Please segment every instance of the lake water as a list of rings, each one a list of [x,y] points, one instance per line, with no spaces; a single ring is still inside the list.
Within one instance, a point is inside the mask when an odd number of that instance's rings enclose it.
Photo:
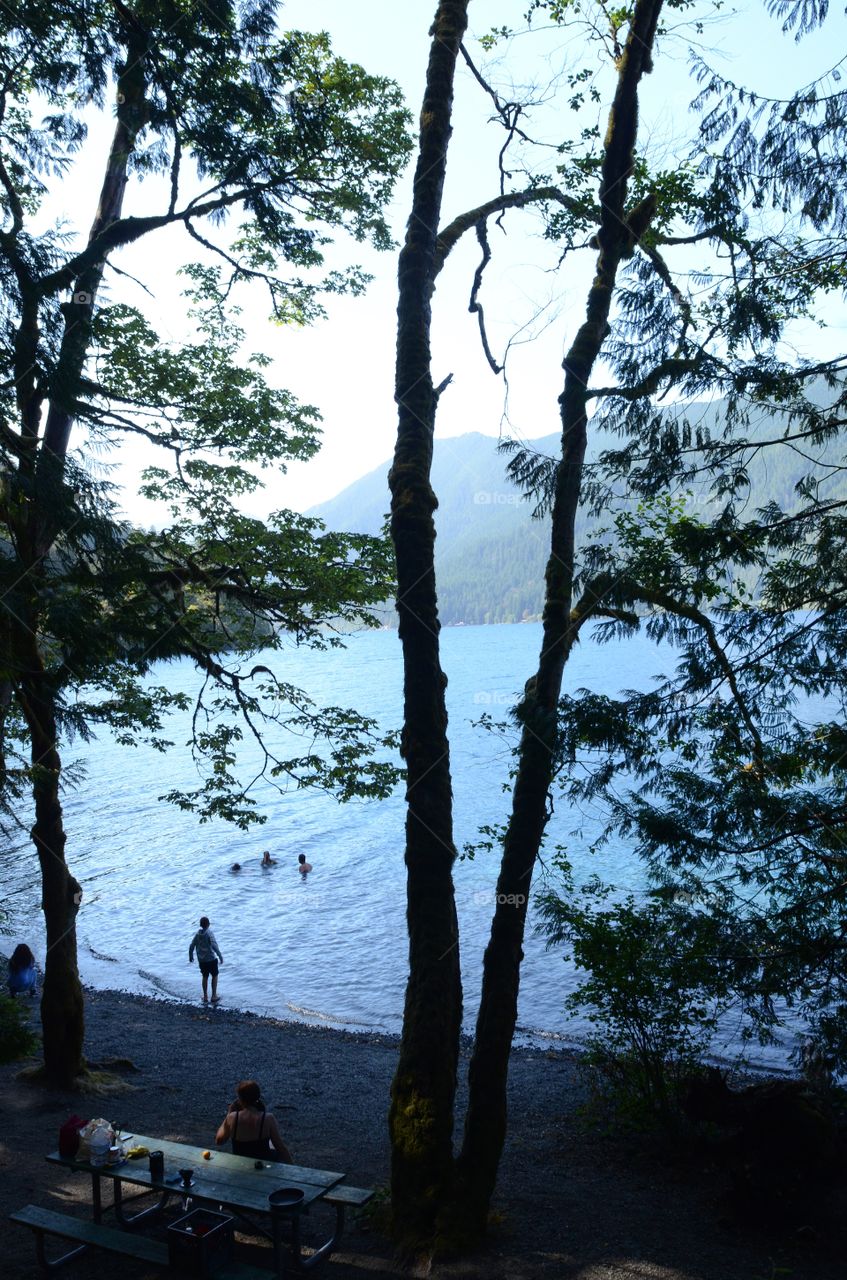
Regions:
[[[120,747],[106,737],[65,751],[65,761],[80,760],[85,764],[86,780],[66,797],[67,859],[85,891],[78,922],[80,973],[87,984],[188,1000],[200,998],[199,970],[186,957],[200,915],[208,915],[225,959],[219,988],[225,1005],[327,1025],[394,1032],[400,1029],[406,971],[404,832],[405,807],[400,791],[388,801],[339,803],[316,791],[260,792],[266,825],[245,834],[222,823],[198,825],[196,819],[156,799],[172,786],[198,784],[187,747],[188,717],[172,722],[168,734],[177,745],[164,756],[151,749]],[[475,838],[479,824],[503,821],[508,811],[509,742],[471,726],[483,711],[504,715],[537,662],[540,624],[451,628],[442,633],[452,744],[456,845]],[[400,727],[403,665],[395,631],[350,635],[345,650],[319,654],[291,647],[273,660],[279,675],[325,705],[352,705],[387,727]],[[578,1042],[587,1027],[562,1011],[564,996],[577,985],[578,975],[534,933],[531,905],[521,981],[519,1027],[522,1040]],[[481,854],[455,866],[467,1030],[472,1031],[498,867],[496,854]],[[661,655],[644,637],[599,646],[584,638],[567,669],[567,685],[615,694],[622,687],[647,687],[661,665]],[[600,827],[597,813],[573,813],[560,801],[549,830],[549,844],[565,843],[577,874],[596,872],[622,889],[639,887],[642,870],[627,845],[617,842],[595,857],[588,850]],[[8,917],[0,927],[9,940],[27,939],[42,962],[43,932],[36,856],[27,838],[2,855]],[[188,662],[160,667],[155,682],[194,692],[199,679]],[[297,855],[303,852],[315,868],[305,880],[297,872]],[[265,848],[279,861],[269,870],[259,866]],[[716,1053],[732,1051],[732,1026]],[[228,871],[235,860],[244,866],[237,876]]]

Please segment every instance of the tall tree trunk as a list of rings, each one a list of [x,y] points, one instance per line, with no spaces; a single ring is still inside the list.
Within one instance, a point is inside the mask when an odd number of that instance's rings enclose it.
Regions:
[[[83,1071],[84,1004],[77,963],[76,918],[81,898],[81,888],[68,870],[64,855],[65,839],[60,798],[61,761],[57,748],[55,704],[34,638],[29,644],[29,669],[18,688],[18,700],[26,719],[31,745],[32,785],[36,817],[31,833],[39,858],[42,881],[42,901],[46,930],[46,959],[41,1007],[45,1075],[50,1081],[67,1086]]]
[[[96,296],[103,278],[105,262],[101,260],[89,265],[75,283],[71,301],[63,306],[65,318],[63,336],[54,376],[51,382],[51,394],[41,453],[41,467],[51,474],[56,470],[60,473],[66,456],[74,420],[80,378],[90,349],[92,320]],[[104,175],[97,209],[88,237],[89,246],[112,223],[121,217],[128,178],[128,163],[140,131],[146,123],[149,107],[145,97],[147,85],[145,63],[151,39],[122,6],[119,12],[130,26],[126,61],[117,82],[117,120]]]
[[[397,559],[399,632],[404,658],[404,724],[402,749],[407,771],[406,865],[409,968],[400,1056],[393,1083],[390,1113],[392,1207],[397,1238],[406,1249],[430,1246],[436,1213],[451,1183],[453,1118],[462,1004],[458,930],[452,876],[453,861],[452,798],[444,675],[441,668],[434,560],[436,499],[430,484],[433,433],[438,394],[432,382],[430,341],[431,305],[436,267],[436,241],[449,141],[455,62],[467,21],[468,0],[441,0],[436,13],[420,127],[420,142],[411,214],[398,269],[399,294],[396,375],[399,435],[389,481],[392,494],[391,528]]]
[[[37,640],[41,627],[41,595],[47,574],[48,559],[67,522],[75,520],[74,497],[64,484],[64,467],[74,420],[80,380],[90,348],[93,310],[104,269],[103,260],[90,265],[76,282],[71,302],[64,305],[65,324],[55,372],[50,385],[50,402],[37,459],[32,453],[21,458],[22,475],[34,473],[35,498],[18,532],[18,547],[27,588],[26,623],[19,631],[17,652],[29,654],[14,691],[27,723],[30,738],[35,819],[31,834],[40,862],[46,935],[46,963],[41,1008],[45,1073],[50,1080],[68,1084],[83,1070],[84,1004],[77,963],[76,918],[81,898],[80,886],[67,868],[60,790],[62,764],[58,749],[56,695]],[[117,121],[106,165],[97,211],[89,234],[89,244],[122,213],[130,156],[147,115],[145,62],[150,40],[131,13],[121,7],[119,11],[128,27],[126,63],[118,79]],[[41,402],[33,390],[21,411],[24,440],[37,438]]]
[[[638,89],[642,76],[651,70],[651,52],[662,0],[637,0],[627,43],[618,64],[618,80],[605,138],[600,193],[601,216],[596,274],[587,299],[586,318],[563,362],[565,381],[561,397],[562,457],[558,468],[552,515],[551,550],[547,566],[542,644],[536,675],[528,681],[518,711],[522,729],[511,813],[505,837],[492,930],[484,958],[482,993],[469,1076],[469,1100],[459,1164],[458,1195],[447,1216],[471,1239],[483,1236],[506,1131],[506,1091],[509,1055],[516,1021],[522,947],[532,874],[548,818],[549,790],[553,775],[558,724],[557,710],[565,665],[579,624],[572,616],[575,528],[587,436],[586,389],[606,334],[620,256],[629,248],[630,233],[625,221],[625,204],[637,133]]]

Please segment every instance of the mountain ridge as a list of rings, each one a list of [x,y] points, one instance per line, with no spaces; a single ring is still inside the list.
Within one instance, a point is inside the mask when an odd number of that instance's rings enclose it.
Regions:
[[[444,625],[511,623],[538,619],[543,606],[544,576],[549,550],[549,518],[532,520],[532,502],[526,500],[506,475],[506,458],[496,450],[500,440],[476,431],[455,437],[434,439],[431,485],[437,497],[435,553],[439,616]],[[333,498],[311,508],[307,514],[317,516],[335,531],[380,534],[391,505],[388,484],[389,460],[349,485]],[[795,484],[814,464],[788,447],[779,446],[755,454],[748,467],[750,487],[746,505],[750,512],[772,499],[788,510],[796,500]],[[720,438],[723,402],[688,407],[689,415],[696,410],[701,424],[715,438]],[[822,446],[817,462],[829,471],[840,457],[844,442],[837,438]],[[555,458],[559,451],[559,434],[552,434],[525,442],[527,447]],[[781,415],[763,413],[749,433],[772,432]],[[847,496],[847,472],[835,472],[833,495]],[[596,457],[608,444],[608,437],[594,433],[588,457]],[[585,518],[578,519],[577,536],[585,529]],[[387,608],[392,625],[397,625],[393,607]]]
[[[432,486],[437,496],[435,557],[440,619],[444,625],[526,621],[540,615],[547,550],[546,521],[531,521],[531,506],[505,475],[505,459],[497,451],[498,439],[475,431],[460,436],[434,440]],[[319,517],[328,527],[339,532],[379,533],[390,510],[390,495],[387,479],[390,461],[350,484],[333,498],[311,508],[306,514]],[[559,446],[557,434],[529,442],[533,447],[550,452]]]

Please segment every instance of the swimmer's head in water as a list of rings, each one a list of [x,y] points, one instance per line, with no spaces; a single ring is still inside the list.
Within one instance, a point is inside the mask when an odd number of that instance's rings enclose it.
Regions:
[[[298,861],[301,865],[306,863],[306,855],[301,853],[298,857]]]
[[[236,872],[241,871],[241,864],[237,863],[232,864],[231,871]]]

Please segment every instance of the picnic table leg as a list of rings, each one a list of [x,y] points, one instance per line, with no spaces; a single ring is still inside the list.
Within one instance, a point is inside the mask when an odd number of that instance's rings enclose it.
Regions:
[[[273,1210],[271,1216],[274,1266],[275,1274],[282,1279],[285,1275],[287,1270],[285,1255],[286,1251],[285,1243],[282,1236],[282,1224],[283,1214]]]
[[[51,1260],[46,1257],[44,1237],[46,1232],[37,1229],[35,1233],[36,1241],[36,1254],[39,1265],[46,1271],[53,1271],[88,1251],[89,1246],[85,1244],[78,1245],[56,1259]]]
[[[335,1227],[329,1239],[319,1248],[307,1258],[302,1257],[300,1249],[299,1224],[299,1214],[296,1218],[292,1235],[292,1268],[301,1272],[308,1271],[317,1267],[330,1256],[340,1241],[343,1233],[345,1221],[345,1204],[335,1204],[336,1218]]]
[[[122,1184],[119,1178],[114,1181],[114,1193],[113,1206],[116,1220],[122,1227],[131,1228],[142,1222],[160,1216],[171,1194],[168,1190],[163,1190],[157,1203],[132,1215],[124,1214],[123,1207]]]
[[[92,1179],[92,1189],[93,1219],[96,1224],[101,1224],[102,1220],[102,1211],[101,1182],[99,1173],[92,1171],[91,1175]]]

